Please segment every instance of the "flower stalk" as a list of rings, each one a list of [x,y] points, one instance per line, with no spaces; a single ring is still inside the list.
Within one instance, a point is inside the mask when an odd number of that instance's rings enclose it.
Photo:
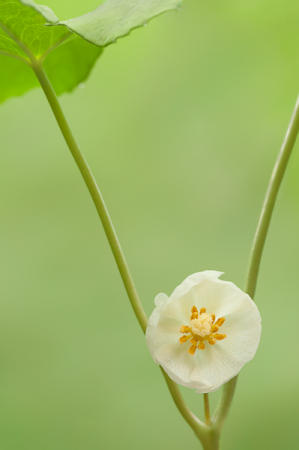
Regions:
[[[203,449],[206,450],[219,450],[220,446],[220,442],[219,441],[220,435],[218,431],[215,428],[211,427],[210,426],[208,433],[206,434],[206,438],[202,441]]]
[[[211,424],[211,419],[210,410],[209,397],[208,393],[205,393],[203,394],[204,398],[204,402],[205,420],[206,423],[209,427]]]
[[[299,98],[298,96],[291,118],[288,128],[279,153],[273,169],[266,193],[256,231],[253,242],[250,258],[246,287],[246,291],[252,299],[255,293],[259,271],[261,261],[264,247],[272,216],[274,208],[283,177],[286,171],[289,160],[297,138],[299,130]],[[222,396],[215,417],[215,425],[220,431],[228,413],[234,394],[236,386],[237,376],[224,385]]]
[[[92,173],[73,136],[53,88],[48,79],[41,65],[38,61],[32,61],[32,68],[36,75],[45,94],[61,131],[69,149],[79,169],[91,196],[100,218],[108,241],[121,276],[130,301],[138,321],[143,331],[146,329],[147,319],[131,275],[123,252],[107,208],[100,190]]]
[[[255,293],[260,264],[265,243],[273,211],[281,183],[287,167],[292,151],[294,147],[299,130],[299,98],[298,96],[295,106],[287,131],[272,173],[268,186],[254,238],[251,254],[247,280],[246,291],[253,299]]]

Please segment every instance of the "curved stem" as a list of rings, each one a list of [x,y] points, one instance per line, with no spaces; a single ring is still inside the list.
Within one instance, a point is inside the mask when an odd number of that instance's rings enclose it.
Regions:
[[[124,255],[114,228],[108,211],[99,188],[85,158],[81,153],[68,124],[59,103],[55,93],[47,77],[39,63],[35,62],[32,66],[35,73],[47,98],[64,138],[79,169],[91,196],[98,213],[117,265],[128,295],[130,301],[136,316],[143,331],[145,331],[147,324],[147,319],[137,292]]]
[[[179,390],[178,385],[171,380],[163,369],[160,367],[161,370],[167,384],[169,390],[178,409],[183,417],[193,430],[197,437],[203,442],[205,441],[209,428],[189,410],[185,403]]]
[[[131,275],[110,216],[99,188],[85,158],[81,153],[64,115],[55,93],[40,63],[32,59],[32,67],[46,96],[60,129],[72,155],[79,169],[97,210],[121,276],[131,304],[141,328],[145,332],[147,324],[147,318],[143,308]],[[169,390],[176,405],[183,417],[193,430],[199,439],[204,439],[205,426],[187,407],[182,397],[178,387],[167,375],[161,367],[161,369]]]
[[[216,429],[220,432],[223,426],[225,420],[229,411],[230,406],[232,401],[236,386],[237,378],[238,377],[234,377],[234,378],[224,385],[223,390],[222,396],[215,414],[214,421],[214,425]]]
[[[288,128],[271,176],[256,231],[251,252],[246,288],[246,292],[253,298],[255,293],[260,264],[265,243],[273,211],[281,183],[286,170],[291,153],[295,144],[299,129],[299,97],[298,97]],[[224,385],[222,397],[215,417],[215,426],[220,430],[227,414],[234,395],[236,384],[237,376]]]
[[[262,209],[253,243],[251,254],[246,288],[246,292],[252,297],[254,296],[256,287],[258,274],[263,251],[265,242],[277,196],[288,162],[296,140],[299,129],[299,97],[298,97],[291,119],[287,132],[280,151],[271,176]]]
[[[211,425],[210,409],[209,398],[209,394],[207,393],[205,393],[203,394],[204,398],[204,405],[205,417],[205,421],[207,425]]]

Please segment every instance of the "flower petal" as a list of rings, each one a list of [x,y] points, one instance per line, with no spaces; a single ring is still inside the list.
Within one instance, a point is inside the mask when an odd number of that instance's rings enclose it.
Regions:
[[[168,374],[175,382],[194,389],[201,393],[213,391],[238,374],[244,364],[252,359],[257,349],[261,333],[261,320],[259,312],[255,304],[250,297],[231,282],[219,280],[221,272],[211,271],[205,271],[188,276],[174,291],[169,298],[164,294],[160,295],[156,302],[157,305],[149,319],[146,335],[147,342],[150,352],[157,363],[161,365]],[[205,350],[196,350],[195,355],[189,354],[190,341],[181,344],[179,340],[182,335],[180,331],[181,326],[190,324],[190,312],[193,304],[199,308],[206,307],[209,314],[215,313],[217,318],[222,317],[226,319],[219,333],[227,335],[223,340],[219,340],[212,346],[206,342]]]
[[[210,280],[214,281],[218,279],[223,273],[218,271],[206,270],[207,271],[198,272],[191,275],[186,278],[173,292],[170,296],[172,300],[174,300],[181,297],[186,295],[193,288],[199,285],[202,281],[206,280]]]
[[[168,298],[168,296],[167,295],[163,293],[159,293],[155,298],[155,305],[158,306],[156,307],[161,306],[167,302]]]

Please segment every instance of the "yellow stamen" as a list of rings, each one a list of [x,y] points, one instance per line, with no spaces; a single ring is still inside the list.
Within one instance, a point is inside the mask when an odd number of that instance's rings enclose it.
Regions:
[[[194,355],[195,352],[197,347],[195,346],[197,345],[193,345],[189,348],[188,352],[192,355]]]
[[[204,350],[205,349],[205,345],[204,342],[199,342],[198,347],[199,350]]]
[[[206,307],[205,309],[204,307],[200,309],[200,314],[206,313]]]
[[[198,318],[198,310],[196,306],[193,306],[191,310],[191,315],[190,320],[193,320]]]
[[[222,326],[225,321],[225,319],[226,318],[222,317],[217,320],[215,325],[218,325],[219,327]]]
[[[186,333],[191,332],[191,327],[187,326],[183,326],[185,325],[181,326],[180,331],[182,333]]]
[[[222,339],[226,338],[226,334],[214,334],[215,339],[220,340],[224,340]]]
[[[191,337],[191,335],[185,335],[181,337],[180,338],[180,343],[184,343],[188,341]]]

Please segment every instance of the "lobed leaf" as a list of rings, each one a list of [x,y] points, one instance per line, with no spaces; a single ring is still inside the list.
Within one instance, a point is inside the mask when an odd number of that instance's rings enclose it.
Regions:
[[[38,61],[43,64],[45,70],[58,95],[73,90],[76,86],[87,78],[93,66],[105,47],[120,37],[128,34],[131,30],[144,24],[152,18],[166,11],[177,7],[181,0],[108,0],[102,4],[94,11],[79,17],[61,22],[51,9],[46,6],[38,5],[32,0],[0,0],[0,102],[12,96],[18,96],[38,85],[37,81],[30,67],[31,61]]]
[[[58,19],[50,8],[38,5],[30,0],[0,0],[0,102],[10,97],[20,95],[37,86],[38,82],[29,66],[31,58],[42,61],[46,72],[58,95],[72,90],[87,78],[95,62],[104,49],[91,44],[64,27],[58,27],[48,26],[49,22],[56,23]]]
[[[126,35],[132,30],[145,24],[152,18],[161,14],[166,11],[177,8],[182,0],[108,0],[102,4],[94,11],[73,19],[58,22],[59,25],[64,25],[70,30],[75,32],[93,44],[101,46],[105,46],[113,42],[120,37]]]

